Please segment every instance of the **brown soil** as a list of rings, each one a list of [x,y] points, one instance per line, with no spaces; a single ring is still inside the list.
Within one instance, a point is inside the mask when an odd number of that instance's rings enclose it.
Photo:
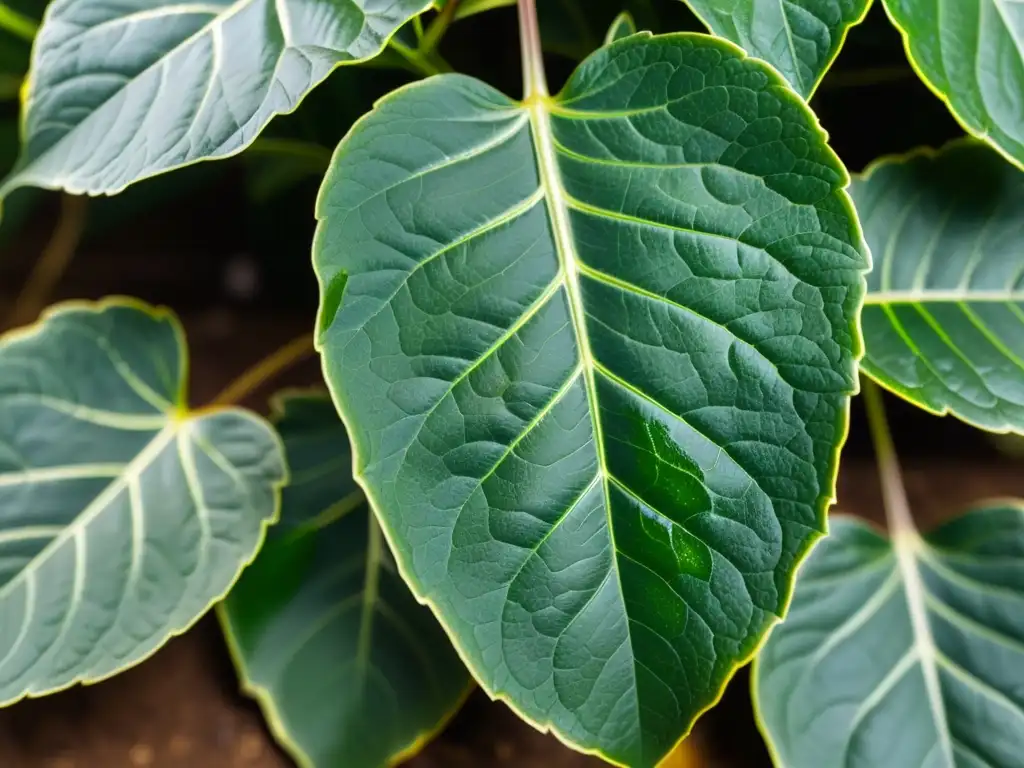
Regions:
[[[171,641],[153,658],[114,679],[89,687],[80,687],[43,699],[25,701],[0,712],[0,768],[286,768],[292,764],[269,739],[256,706],[239,695],[215,619],[207,617],[191,633]],[[444,733],[408,764],[416,768],[462,768],[506,765],[521,768],[577,768],[599,764],[596,760],[571,752],[552,737],[538,733],[517,719],[506,707],[476,692]],[[193,358],[193,403],[202,403],[275,344],[286,342],[308,326],[309,318],[254,315],[218,311],[186,318]],[[933,466],[907,471],[907,483],[917,516],[924,525],[947,517],[971,501],[997,495],[1024,495],[1024,473],[1012,466]],[[699,724],[694,737],[704,755],[698,764],[744,768],[766,765],[764,752],[750,719],[745,679],[741,673],[719,708],[711,711]],[[841,479],[839,509],[881,521],[881,510],[876,481],[870,465],[847,466]],[[284,383],[303,383],[316,379],[316,363],[310,361],[289,374]],[[261,408],[260,398],[250,404]]]

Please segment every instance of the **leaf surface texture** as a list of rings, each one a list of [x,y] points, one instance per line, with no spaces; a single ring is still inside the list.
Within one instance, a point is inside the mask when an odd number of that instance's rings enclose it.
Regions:
[[[183,335],[176,321],[165,312],[118,300],[95,305],[65,305],[49,312],[38,326],[6,336],[0,344],[0,703],[51,692],[78,682],[94,682],[138,663],[191,624],[227,591],[262,542],[265,526],[275,518],[286,467],[275,433],[262,419],[234,407],[189,414],[184,397],[187,364]]]
[[[803,103],[763,64],[708,36],[639,34],[598,51],[579,67],[560,96],[517,103],[479,81],[457,75],[430,79],[389,96],[340,144],[320,195],[314,260],[322,289],[319,343],[327,377],[357,453],[356,468],[415,593],[432,604],[480,683],[538,725],[550,727],[579,747],[631,766],[654,765],[688,730],[786,605],[794,567],[823,528],[859,352],[856,324],[866,264],[842,169]]]
[[[874,768],[881,765],[925,765],[937,768],[1009,768],[1019,765],[1024,743],[1024,520],[1020,506],[998,505],[979,508],[943,526],[923,540],[912,534],[893,542],[859,520],[834,516],[830,533],[801,570],[792,607],[784,623],[775,630],[755,663],[756,700],[763,726],[779,764],[797,768]],[[909,547],[917,577],[908,579],[899,566],[894,547]],[[913,610],[925,615],[924,632],[914,631]]]

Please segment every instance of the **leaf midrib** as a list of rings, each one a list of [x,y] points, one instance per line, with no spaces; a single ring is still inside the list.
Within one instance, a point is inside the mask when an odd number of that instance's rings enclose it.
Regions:
[[[954,766],[952,736],[948,721],[945,702],[942,696],[939,675],[938,647],[935,642],[928,613],[926,598],[927,592],[920,573],[917,559],[920,549],[925,546],[914,531],[895,532],[891,539],[897,569],[901,578],[918,662],[921,668],[929,709],[936,727],[937,737],[944,745],[942,752],[948,759],[948,766]]]
[[[571,319],[579,351],[582,374],[592,425],[600,479],[603,488],[607,530],[612,553],[611,568],[615,573],[620,598],[626,618],[626,634],[634,660],[628,614],[625,609],[624,592],[619,569],[611,513],[609,479],[595,378],[595,361],[586,327],[586,315],[582,299],[579,275],[581,270],[569,219],[567,199],[558,165],[557,152],[551,127],[549,106],[554,102],[549,96],[535,93],[523,103],[528,112],[541,185],[545,193],[551,225],[554,231],[555,248],[560,264],[559,276],[565,289],[570,308]],[[633,695],[634,706],[638,724],[640,720],[639,698]],[[633,667],[634,691],[636,690],[636,669]]]
[[[68,525],[32,558],[32,560],[4,585],[0,587],[0,602],[8,598],[12,589],[23,582],[27,575],[36,570],[59,547],[107,509],[111,500],[120,492],[127,489],[130,482],[141,474],[165,448],[173,442],[185,423],[172,420],[125,466],[123,471],[81,510]]]

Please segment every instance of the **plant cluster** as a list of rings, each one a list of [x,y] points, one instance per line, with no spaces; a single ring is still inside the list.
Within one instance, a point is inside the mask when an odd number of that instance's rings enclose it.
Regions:
[[[584,3],[541,2],[542,25],[533,0],[52,0],[38,25],[30,3],[0,2],[0,26],[13,40],[0,64],[32,54],[25,77],[0,75],[0,95],[21,93],[20,157],[0,187],[12,216],[22,188],[57,189],[74,196],[113,195],[150,176],[247,151],[268,156],[255,195],[324,168],[311,255],[321,300],[313,336],[328,391],[279,394],[268,420],[236,405],[247,391],[302,354],[309,337],[279,351],[208,406],[187,400],[188,348],[172,313],[126,298],[58,305],[0,340],[0,703],[96,681],[137,664],[215,605],[240,674],[280,741],[303,766],[373,768],[409,756],[444,725],[474,683],[571,747],[631,768],[657,765],[717,700],[737,667],[754,658],[754,697],[766,741],[786,768],[1020,766],[1024,747],[1024,510],[1017,501],[988,502],[924,536],[913,526],[876,383],[934,414],[951,414],[990,432],[1024,432],[1024,18],[1008,0],[882,0],[914,68],[970,135],[938,150],[881,159],[852,182],[807,103],[871,0],[689,0],[710,33],[638,31],[629,12],[589,46]],[[303,142],[259,134],[341,66],[348,69],[340,97],[373,67],[416,74],[356,121],[331,156]],[[449,66],[439,44],[462,20],[517,3],[524,89],[520,100]],[[889,525],[887,535],[851,518],[826,519],[859,373],[875,439]],[[549,91],[542,52],[546,43],[587,54],[556,95]],[[43,274],[17,320],[46,292]],[[651,3],[627,3],[641,19]]]

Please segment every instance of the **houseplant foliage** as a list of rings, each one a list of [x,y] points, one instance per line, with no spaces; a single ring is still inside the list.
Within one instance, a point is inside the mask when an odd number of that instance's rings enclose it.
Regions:
[[[251,197],[264,200],[323,170],[312,262],[322,298],[313,336],[330,394],[279,398],[271,423],[231,404],[308,342],[277,352],[206,408],[187,406],[185,336],[169,312],[124,299],[60,306],[0,342],[0,702],[100,679],[139,662],[231,591],[218,610],[241,678],[281,742],[302,766],[384,766],[415,752],[456,710],[471,680],[571,746],[624,766],[653,766],[671,750],[795,603],[757,661],[755,703],[780,765],[881,765],[893,753],[946,766],[1011,765],[1019,753],[1019,684],[1008,673],[1024,640],[1018,614],[1024,553],[1018,503],[985,504],[928,535],[914,530],[876,389],[868,396],[890,522],[889,537],[845,518],[795,576],[826,524],[858,369],[916,405],[994,431],[1024,431],[1024,271],[1018,245],[1022,206],[1019,24],[1003,3],[954,3],[955,21],[940,22],[938,6],[885,0],[914,67],[974,138],[876,163],[851,182],[807,102],[869,4],[864,0],[695,0],[689,6],[712,34],[643,32],[656,16],[645,1],[614,5],[597,33],[578,5],[531,0],[210,0],[53,0],[42,19],[24,84],[20,158],[0,194],[27,186],[109,195],[156,174],[253,149]],[[339,100],[383,67],[423,77],[390,93],[354,124],[333,154],[285,134],[259,135],[340,65]],[[520,101],[467,74],[455,73],[438,46],[452,26],[511,4],[519,17],[524,86]],[[548,92],[543,48],[581,61],[556,96]],[[0,30],[31,38],[33,18],[0,0]],[[995,737],[989,746],[964,735],[982,718]]]
[[[745,659],[786,603],[794,567],[824,524],[859,346],[854,324],[867,264],[844,186],[845,174],[806,108],[775,73],[728,44],[697,35],[629,36],[587,58],[557,97],[547,96],[533,11],[522,13],[526,93],[521,103],[462,75],[433,78],[394,93],[362,120],[339,147],[320,196],[314,262],[322,288],[319,339],[327,377],[356,449],[355,466],[414,591],[437,611],[480,684],[528,718],[583,747],[628,765],[652,765],[667,753]]]
[[[39,325],[7,335],[0,346],[0,602],[0,700],[7,702],[106,677],[154,652],[170,635],[183,631],[214,602],[221,598],[259,547],[266,526],[276,518],[285,469],[278,436],[259,416],[232,407],[189,412],[185,390],[187,360],[182,331],[171,315],[131,301],[113,300],[97,304],[65,304],[50,310]]]
[[[872,766],[895,763],[953,766],[1009,766],[1017,763],[1024,744],[1024,711],[1020,675],[1024,653],[1024,626],[1020,612],[1024,591],[1020,575],[1024,566],[1024,507],[1020,501],[988,501],[924,536],[914,527],[877,389],[866,390],[875,429],[889,531],[888,537],[854,518],[833,518],[831,535],[804,567],[789,618],[776,630],[755,664],[755,692],[765,732],[778,764],[795,767]]]
[[[888,387],[933,413],[953,412],[962,419],[994,431],[1024,431],[1024,379],[1020,363],[1024,356],[1024,263],[1019,255],[1020,217],[1024,211],[1024,176],[981,142],[966,140],[953,143],[936,152],[920,151],[904,157],[882,159],[853,182],[851,189],[874,260],[862,322],[867,349],[863,370]]]
[[[301,766],[383,765],[414,751],[452,716],[468,690],[469,678],[444,633],[428,609],[417,604],[395,568],[363,494],[350,475],[351,455],[346,435],[327,394],[291,392],[277,399],[275,425],[281,434],[293,479],[283,493],[281,521],[274,527],[254,564],[247,569],[221,608],[221,618],[244,685],[259,699],[274,732]]]

